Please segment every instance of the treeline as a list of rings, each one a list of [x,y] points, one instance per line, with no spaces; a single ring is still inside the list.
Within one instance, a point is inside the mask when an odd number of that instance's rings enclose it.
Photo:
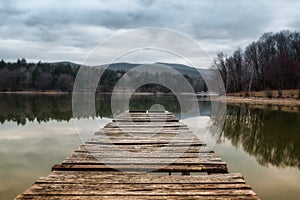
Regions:
[[[67,62],[49,63],[44,63],[40,62],[36,63],[27,63],[26,59],[18,59],[17,62],[6,62],[2,60],[0,62],[0,91],[53,91],[72,92],[75,79],[80,66],[80,65],[75,64]],[[114,84],[118,81],[119,77],[125,73],[125,71],[118,71],[106,70],[103,74],[100,81],[99,90],[105,92],[112,91]]]
[[[289,89],[295,89],[300,88],[300,32],[282,31],[278,33],[266,33],[262,35],[258,41],[252,43],[246,47],[244,51],[239,48],[231,55],[228,56],[221,52],[217,56],[214,60],[214,67],[216,67],[222,76],[226,89],[226,93],[237,92],[246,92],[247,96],[251,91],[274,90],[278,90],[278,97],[282,97],[282,90]]]
[[[17,62],[6,62],[2,60],[0,62],[0,91],[13,91],[36,90],[42,90],[40,91],[48,90],[67,91],[71,91],[73,86],[74,81],[79,67],[77,66],[71,66],[70,64],[58,63],[44,63],[40,62],[36,63],[27,63],[24,58],[22,59],[18,59]]]
[[[71,92],[72,90],[75,79],[80,66],[79,65],[67,62],[49,63],[44,63],[40,62],[36,63],[29,63],[24,59],[18,59],[17,62],[6,62],[3,60],[0,61],[0,91],[29,91],[33,90],[42,91],[53,91]],[[124,70],[116,70],[106,69],[102,75],[97,88],[97,92],[112,92],[116,83],[127,72]],[[189,82],[196,92],[207,91],[207,87],[201,76],[192,78],[184,73],[184,76]],[[156,84],[148,84],[137,90],[140,92],[162,92],[166,93],[171,92],[164,87]],[[151,80],[152,74],[150,73],[146,73],[141,77]],[[93,67],[89,69],[92,72],[96,70],[101,70],[101,68]],[[130,72],[127,75],[134,77],[134,73]]]

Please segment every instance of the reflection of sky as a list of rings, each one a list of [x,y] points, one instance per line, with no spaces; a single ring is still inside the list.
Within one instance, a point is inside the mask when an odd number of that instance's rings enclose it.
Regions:
[[[187,125],[188,125],[189,129],[201,140],[203,141],[211,147],[213,147],[216,142],[216,139],[210,137],[209,127],[210,123],[210,117],[206,116],[198,116],[196,117],[191,117],[183,119],[182,120],[183,123]]]
[[[28,121],[25,126],[19,126],[14,122],[6,122],[0,125],[0,169],[0,199],[11,199],[29,187],[38,177],[47,175],[50,171],[52,166],[57,163],[61,163],[63,159],[77,147],[81,142],[79,138],[73,121],[65,122],[57,122],[56,120],[52,120],[46,123],[31,122]],[[82,126],[78,129],[80,133],[93,133],[100,128],[91,126],[89,122],[81,123]],[[108,119],[103,121],[98,119],[100,122],[100,127],[103,123],[107,123]]]
[[[94,135],[94,133],[103,127],[108,123],[112,121],[111,120],[110,118],[101,118],[103,119],[99,118],[101,117],[93,118],[89,117],[91,118],[79,119],[74,119],[74,124],[76,128],[76,132],[77,132],[80,138],[83,142],[90,138]],[[95,130],[95,131],[91,131],[91,130]]]

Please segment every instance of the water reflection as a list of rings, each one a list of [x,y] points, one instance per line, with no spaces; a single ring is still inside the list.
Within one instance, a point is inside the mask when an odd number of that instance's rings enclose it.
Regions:
[[[72,96],[68,94],[58,95],[42,95],[20,94],[0,94],[0,105],[1,109],[0,114],[0,121],[2,124],[6,121],[13,121],[20,125],[25,125],[29,121],[46,122],[51,120],[64,121],[69,121],[72,117]],[[135,110],[146,110],[150,109],[152,105],[157,104],[164,106],[164,108],[180,117],[180,106],[177,98],[173,95],[133,95],[129,103],[129,108]],[[102,94],[100,95],[96,95],[95,101],[96,109],[96,115],[101,118],[106,117],[112,118],[111,105],[111,94]],[[201,115],[210,115],[210,102],[201,102],[200,107]],[[86,110],[86,107],[81,108]]]
[[[242,146],[247,153],[254,156],[259,163],[264,166],[272,165],[278,167],[296,167],[300,168],[300,112],[285,112],[269,109],[266,106],[265,109],[257,108],[252,108],[248,105],[244,105],[240,106],[228,106],[225,124],[221,137],[219,139],[219,143],[221,143],[228,138],[235,147]]]
[[[10,121],[17,122],[17,124],[24,125],[29,121],[46,122],[52,119],[59,121],[69,121],[72,116],[71,108],[72,109],[71,99],[71,95],[31,95],[27,94],[23,95],[9,94],[0,94],[0,105],[1,109],[0,114],[0,121],[2,124],[6,121]]]
[[[230,140],[235,147],[242,146],[247,153],[254,156],[259,163],[264,166],[271,165],[279,167],[284,167],[288,166],[300,168],[300,112],[285,112],[278,110],[274,110],[267,107],[263,108],[254,108],[248,105],[234,106],[227,105],[227,109],[226,118],[222,133],[218,140],[220,144],[226,139]],[[70,121],[72,118],[72,95],[30,95],[0,94],[0,104],[1,108],[0,115],[0,121],[2,124],[8,121],[15,122],[20,125],[24,125],[28,122],[36,121],[40,123],[52,120],[61,121]],[[134,95],[130,101],[130,109],[141,110],[150,109],[151,105],[158,104],[163,105],[165,109],[175,113],[180,119],[180,106],[176,97],[172,95]],[[96,115],[102,118],[105,117],[111,118],[112,116],[110,105],[111,103],[111,95],[105,95],[101,94],[96,96]],[[211,102],[200,101],[200,106],[201,116],[210,116]],[[212,119],[214,126],[218,121],[218,116]]]
[[[74,131],[73,124],[70,122],[58,122],[55,120],[51,120],[47,122],[27,121],[25,125],[18,125],[14,122],[5,122],[4,124],[0,124],[0,160],[1,158],[0,167],[0,200],[12,199],[31,185],[36,179],[49,173],[51,168],[54,164],[59,163],[75,148],[81,143]]]
[[[247,105],[235,106],[228,105],[225,124],[221,135],[213,135],[214,130],[206,130],[213,137],[218,139],[218,143],[215,148],[216,151],[229,166],[230,172],[241,172],[245,177],[247,181],[262,198],[269,199],[297,199],[300,194],[300,189],[298,185],[300,174],[300,108],[296,108],[291,112],[287,112],[283,106],[275,109],[268,107],[255,108]],[[48,174],[51,166],[56,163],[60,163],[72,150],[81,143],[75,131],[72,115],[72,95],[28,95],[0,94],[0,161],[0,199],[11,199],[26,189],[39,177]],[[160,104],[180,118],[180,106],[176,97],[171,95],[135,95],[130,101],[130,109],[143,110],[148,109],[155,104]],[[192,123],[200,120],[204,128],[207,123],[219,124],[218,115],[211,117],[211,102],[199,101],[201,116],[187,116],[185,120],[189,121],[190,128],[197,127],[199,123]],[[112,119],[110,95],[96,95],[96,120],[101,119],[104,124]],[[99,127],[92,127],[90,118],[79,119],[87,123],[81,127],[81,132],[93,134]],[[203,136],[207,136],[201,128]],[[190,101],[187,96],[186,101]]]

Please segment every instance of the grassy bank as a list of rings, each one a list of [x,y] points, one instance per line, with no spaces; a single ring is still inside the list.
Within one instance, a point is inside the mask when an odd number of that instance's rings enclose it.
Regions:
[[[279,95],[277,90],[266,90],[264,91],[253,91],[248,94],[250,98],[251,97],[270,98],[278,98]],[[295,99],[300,98],[299,95],[299,89],[293,89],[291,90],[283,90],[282,93],[282,98],[291,98]],[[226,94],[229,96],[238,97],[247,97],[246,92],[239,92],[237,93],[230,93]]]
[[[246,97],[230,96],[226,96],[226,98],[224,97],[215,97],[210,99],[220,101],[225,101],[230,104],[240,104],[245,103],[243,104],[262,105],[270,105],[289,106],[300,106],[300,101],[299,99],[287,98],[270,98],[252,97]]]

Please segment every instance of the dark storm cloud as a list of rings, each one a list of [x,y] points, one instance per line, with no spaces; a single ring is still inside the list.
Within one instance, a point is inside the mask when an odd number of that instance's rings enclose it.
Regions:
[[[230,52],[237,46],[244,46],[252,40],[256,40],[263,33],[267,31],[277,31],[281,29],[298,29],[300,15],[298,11],[299,3],[293,0],[285,1],[261,1],[257,0],[249,1],[242,0],[228,1],[221,0],[201,1],[197,0],[191,1],[179,1],[161,0],[155,1],[147,0],[89,1],[57,1],[53,0],[37,1],[15,1],[1,0],[0,5],[0,45],[2,56],[6,58],[16,58],[23,53],[17,48],[4,46],[17,44],[23,46],[30,44],[32,47],[28,46],[28,52],[42,48],[46,43],[50,60],[57,55],[52,53],[58,49],[60,53],[64,54],[64,49],[72,49],[78,53],[87,51],[107,37],[126,29],[152,26],[170,28],[184,33],[199,41],[211,55],[218,51]],[[65,58],[71,60],[79,56]],[[37,55],[37,52],[32,52],[32,55]],[[45,54],[44,59],[48,59]]]

